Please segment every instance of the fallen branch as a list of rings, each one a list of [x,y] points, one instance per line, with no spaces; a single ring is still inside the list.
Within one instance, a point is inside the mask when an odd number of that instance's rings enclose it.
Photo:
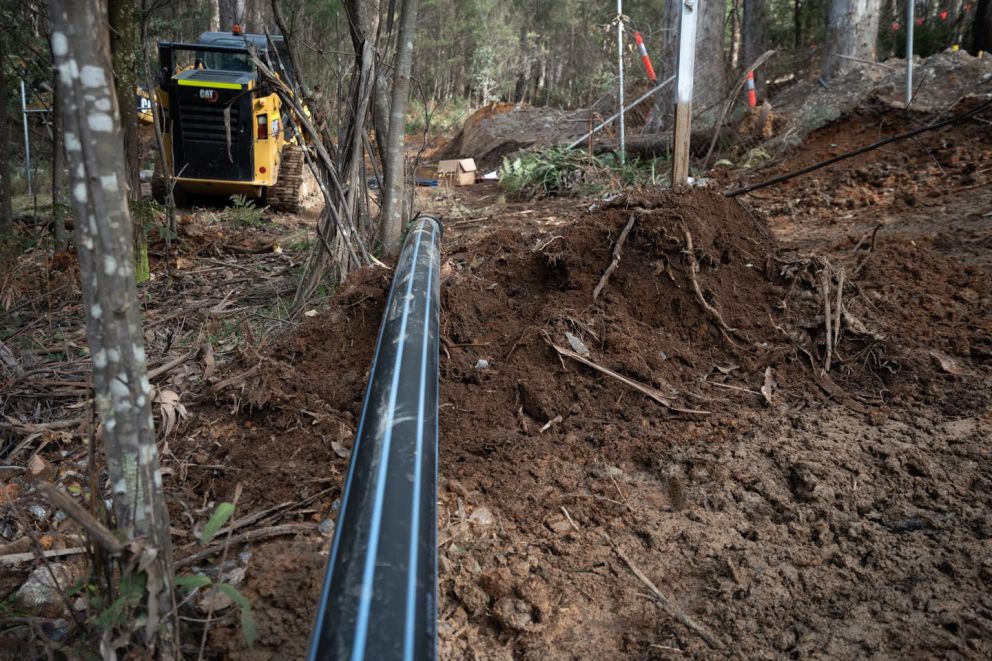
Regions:
[[[832,353],[832,315],[830,303],[830,280],[829,267],[826,263],[821,272],[821,289],[823,297],[823,305],[825,321],[826,346],[824,364],[824,372],[830,372]]]
[[[723,193],[727,197],[734,197],[780,183],[814,171],[846,159],[854,157],[892,143],[914,137],[926,132],[939,129],[971,117],[992,106],[992,98],[969,111],[949,119],[893,136],[800,169],[759,183],[734,189]]]
[[[633,226],[636,219],[636,214],[631,214],[630,218],[621,233],[614,247],[611,261],[594,290],[593,295],[594,302],[606,286],[611,275],[618,266],[621,258],[622,249],[627,237]]]
[[[38,486],[38,490],[42,497],[53,506],[61,510],[89,533],[92,539],[112,555],[117,555],[124,551],[125,545],[107,528],[70,496],[49,483],[43,483]]]
[[[724,320],[720,312],[706,301],[697,279],[696,275],[699,270],[698,263],[695,257],[693,243],[691,235],[687,227],[683,226],[683,231],[686,244],[686,251],[690,260],[690,279],[698,300],[703,308],[717,321],[723,335],[733,346],[737,346],[729,334],[735,330],[730,328]]]
[[[666,612],[677,621],[699,636],[713,649],[723,649],[724,644],[703,626],[697,622],[669,599],[637,566],[611,537],[604,532],[603,536],[610,544],[614,550],[632,572],[651,592],[656,603]]]
[[[549,345],[561,356],[568,357],[611,377],[644,394],[658,403],[675,412],[693,414],[708,415],[710,411],[680,408],[674,405],[673,401],[657,390],[633,380],[588,359],[575,352],[558,346],[546,338]]]
[[[314,532],[319,528],[317,523],[290,523],[254,530],[227,538],[221,543],[215,544],[201,551],[176,561],[174,565],[176,569],[180,569],[210,557],[224,550],[226,545],[255,541],[286,535]]]
[[[32,561],[37,559],[38,555],[34,552],[24,552],[4,555],[0,556],[0,567],[12,567],[23,563]],[[78,548],[57,549],[40,552],[44,558],[55,558],[82,554],[87,552],[87,548],[77,547]]]

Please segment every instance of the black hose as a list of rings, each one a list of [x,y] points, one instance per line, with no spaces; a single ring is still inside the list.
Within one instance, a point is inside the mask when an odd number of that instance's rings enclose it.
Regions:
[[[438,361],[441,227],[436,218],[421,216],[413,223],[400,254],[383,317],[338,518],[309,652],[309,659],[390,660],[435,659],[437,648],[436,595],[437,573],[437,481]]]

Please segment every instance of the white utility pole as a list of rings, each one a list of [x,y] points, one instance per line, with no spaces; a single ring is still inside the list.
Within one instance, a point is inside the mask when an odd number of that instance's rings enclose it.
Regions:
[[[619,150],[621,167],[625,164],[625,133],[624,110],[624,73],[623,50],[623,27],[622,0],[617,0],[617,47],[618,51],[619,91]]]
[[[906,17],[906,76],[905,99],[907,108],[911,104],[913,93],[913,51],[914,29],[915,25],[914,14],[915,4],[914,0],[906,0],[907,4]]]
[[[22,111],[22,118],[24,138],[25,158],[25,171],[28,195],[33,197],[30,145],[28,114],[29,114],[25,84],[22,78],[20,82],[20,87]]]
[[[689,168],[689,154],[691,123],[691,115],[697,19],[701,0],[682,0],[680,10],[680,22],[675,99],[675,114],[673,144],[672,187],[688,184]]]

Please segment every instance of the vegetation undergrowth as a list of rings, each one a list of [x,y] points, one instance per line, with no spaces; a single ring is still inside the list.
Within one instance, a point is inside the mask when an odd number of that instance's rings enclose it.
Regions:
[[[642,185],[659,186],[668,184],[669,160],[662,158],[649,159],[633,158],[621,163],[618,153],[612,151],[592,156],[587,151],[554,147],[544,150],[529,152],[513,158],[505,158],[499,169],[500,184],[509,194],[525,198],[565,195],[581,195],[600,194],[619,190],[625,187]]]

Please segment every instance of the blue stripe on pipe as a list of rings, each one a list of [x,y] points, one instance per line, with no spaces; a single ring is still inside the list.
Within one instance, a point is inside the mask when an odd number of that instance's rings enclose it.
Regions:
[[[419,500],[422,476],[422,460],[424,433],[425,395],[427,384],[427,374],[429,339],[432,315],[430,294],[433,286],[433,268],[429,268],[427,282],[425,287],[427,307],[422,337],[421,357],[420,388],[418,400],[418,424],[414,457],[415,464],[411,504],[411,519],[409,549],[405,629],[403,658],[412,661],[415,629],[417,574],[419,549],[417,543],[418,537],[420,505]],[[434,246],[435,230],[433,226],[431,231],[430,248]]]
[[[367,639],[376,559],[381,528],[383,503],[394,421],[399,382],[400,366],[402,360],[414,280],[414,271],[411,267],[405,295],[392,382],[390,388],[388,411],[384,426],[384,433],[376,481],[376,489],[363,575],[362,587],[359,600],[359,610],[357,614],[352,661],[360,661],[364,659]],[[411,262],[415,265],[419,254],[420,241],[416,241]]]
[[[328,567],[325,575],[321,593],[322,597],[319,604],[316,621],[308,655],[310,661],[316,660],[320,641],[318,635],[322,627],[330,599],[325,597],[330,594],[330,587],[333,575],[332,569],[335,565],[341,540],[345,514],[347,510],[347,506],[361,440],[372,391],[370,387],[366,390],[357,428],[347,475],[339,511],[340,513],[336,522]],[[384,312],[380,325],[371,366],[378,365],[384,331],[387,325],[388,307]],[[369,383],[371,384],[373,376],[370,372]],[[391,298],[392,290],[387,300]]]

